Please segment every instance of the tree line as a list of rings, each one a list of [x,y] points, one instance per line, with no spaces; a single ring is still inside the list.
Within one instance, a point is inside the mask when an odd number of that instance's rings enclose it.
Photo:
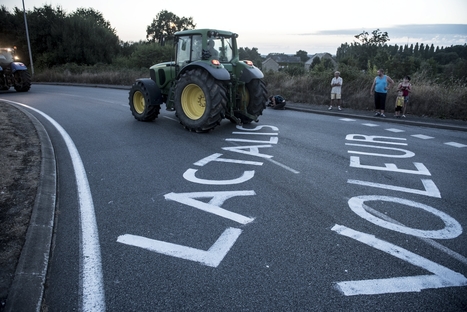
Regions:
[[[105,64],[129,68],[147,68],[151,65],[173,59],[174,51],[172,46],[174,33],[181,30],[192,29],[196,27],[192,17],[180,17],[166,10],[160,11],[146,29],[146,40],[137,42],[124,42],[120,40],[110,22],[106,21],[101,13],[91,8],[81,8],[67,14],[60,6],[45,5],[26,12],[32,53],[35,67],[49,68],[69,63],[90,66],[98,64]],[[387,44],[390,40],[388,34],[377,29],[370,34],[365,31],[355,36],[356,42],[342,44],[337,50],[334,60],[314,58],[310,68],[311,73],[345,68],[349,71],[365,71],[372,72],[377,68],[383,68],[394,77],[402,77],[406,75],[421,72],[428,77],[442,81],[466,81],[467,63],[467,44],[448,47],[434,47],[434,45],[415,44],[400,46]],[[23,11],[16,7],[10,12],[3,4],[0,8],[0,46],[7,47],[16,46],[23,62],[28,63],[26,34]],[[249,59],[259,68],[265,59],[256,48],[240,47],[239,52],[240,59]],[[294,55],[299,57],[302,63],[287,67],[283,70],[292,75],[300,75],[307,74],[303,65],[309,58],[307,51],[300,50]]]
[[[370,34],[365,31],[355,36],[356,42],[343,44],[337,49],[336,58],[339,64],[345,65],[360,70],[373,70],[376,68],[383,68],[394,77],[401,77],[416,73],[423,73],[427,78],[438,79],[445,81],[450,81],[467,82],[466,78],[467,62],[467,44],[448,47],[442,47],[420,43],[400,45],[388,45],[389,37],[387,32],[381,32],[378,28]]]
[[[115,65],[135,68],[144,67],[173,58],[173,49],[169,43],[173,43],[173,35],[176,31],[192,29],[196,26],[192,18],[180,17],[165,10],[158,13],[146,30],[146,41],[132,42],[125,42],[120,40],[111,24],[103,17],[102,13],[91,8],[80,8],[68,14],[59,6],[43,5],[45,6],[26,11],[31,48],[35,66],[46,68],[71,63],[79,65],[113,64]],[[16,46],[22,61],[28,64],[28,46],[23,11],[16,6],[11,12],[3,4],[0,8],[0,47],[11,47]]]

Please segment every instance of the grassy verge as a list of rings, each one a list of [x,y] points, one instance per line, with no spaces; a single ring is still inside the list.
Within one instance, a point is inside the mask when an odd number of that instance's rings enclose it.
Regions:
[[[149,69],[142,69],[138,70],[134,69],[119,69],[103,65],[87,66],[79,66],[75,64],[69,64],[53,68],[51,69],[39,69],[35,74],[33,78],[33,82],[54,82],[77,83],[105,84],[114,85],[126,85],[131,86],[137,78],[149,78]]]
[[[467,87],[461,83],[440,84],[425,78],[423,73],[414,75],[411,80],[412,88],[409,105],[406,113],[422,116],[439,118],[467,120]],[[265,74],[265,79],[270,94],[280,94],[290,101],[294,102],[330,105],[330,83],[333,76],[332,70],[328,72],[312,73],[300,76],[290,76],[283,72]],[[344,81],[342,90],[343,98],[343,106],[361,110],[374,110],[374,99],[370,94],[370,89],[376,73],[352,72],[340,71]],[[386,108],[388,113],[394,112],[394,105],[397,94],[397,85],[402,80],[392,76],[395,84],[388,94]]]

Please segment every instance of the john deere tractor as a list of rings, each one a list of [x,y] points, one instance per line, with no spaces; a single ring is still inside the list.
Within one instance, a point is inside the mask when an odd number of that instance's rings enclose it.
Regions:
[[[203,132],[211,130],[221,123],[222,118],[226,118],[237,124],[247,124],[253,121],[258,121],[258,117],[266,107],[267,95],[265,84],[262,79],[265,75],[250,61],[239,59],[236,39],[238,35],[232,32],[208,29],[177,31],[174,36],[175,52],[175,61],[157,64],[150,67],[150,78],[137,79],[130,90],[129,97],[130,110],[135,118],[140,121],[152,121],[158,117],[161,105],[165,103],[167,110],[174,110],[181,124],[190,131]]]

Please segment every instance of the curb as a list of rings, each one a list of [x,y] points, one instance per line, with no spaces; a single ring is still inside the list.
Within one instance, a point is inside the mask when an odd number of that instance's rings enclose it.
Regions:
[[[467,126],[461,126],[453,125],[442,123],[430,122],[426,122],[407,120],[395,119],[389,118],[385,118],[363,115],[353,114],[342,112],[335,113],[327,111],[318,110],[310,108],[298,107],[294,107],[293,104],[288,104],[285,109],[304,112],[326,115],[340,116],[348,118],[352,118],[370,120],[375,120],[375,118],[380,118],[376,120],[387,122],[400,124],[405,125],[417,126],[435,128],[443,129],[448,130],[462,131],[467,132]]]
[[[29,225],[27,230],[26,237],[16,269],[14,278],[8,294],[4,311],[35,311],[39,312],[41,308],[47,271],[51,249],[56,201],[57,175],[54,149],[49,136],[45,128],[38,119],[25,109],[17,105],[10,103],[28,116],[34,125],[38,134],[41,145],[41,164],[40,179],[33,208]]]

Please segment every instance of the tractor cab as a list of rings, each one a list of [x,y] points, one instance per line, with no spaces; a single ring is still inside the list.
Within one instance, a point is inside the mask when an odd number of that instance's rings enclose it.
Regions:
[[[234,57],[234,49],[237,47],[234,41],[237,35],[229,32],[223,32],[208,30],[192,30],[190,31],[185,31],[175,34],[176,38],[176,54],[177,64],[181,67],[193,62],[203,60],[216,60],[222,63],[228,63],[232,61]]]
[[[15,50],[10,48],[0,48],[0,65],[3,66],[9,65],[11,63],[15,61],[15,55],[14,57]]]

